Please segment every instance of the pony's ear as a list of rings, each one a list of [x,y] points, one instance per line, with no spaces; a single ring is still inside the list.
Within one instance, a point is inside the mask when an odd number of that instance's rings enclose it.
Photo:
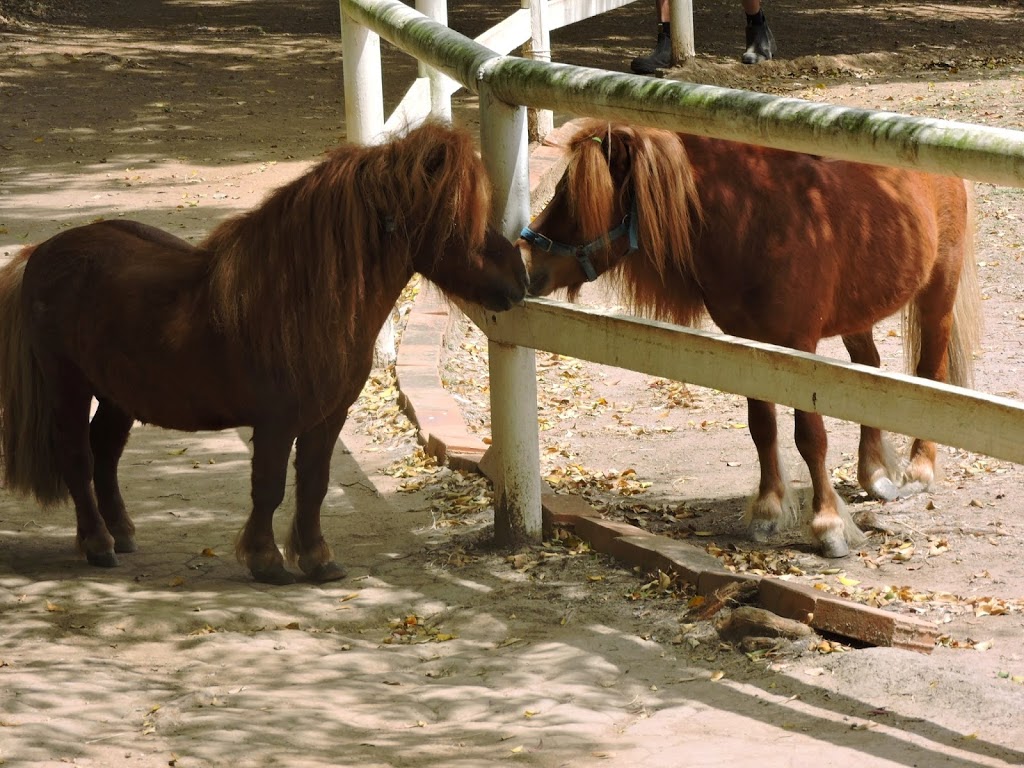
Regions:
[[[446,142],[439,142],[427,148],[424,158],[424,169],[430,175],[434,175],[446,166],[449,159],[449,148]]]

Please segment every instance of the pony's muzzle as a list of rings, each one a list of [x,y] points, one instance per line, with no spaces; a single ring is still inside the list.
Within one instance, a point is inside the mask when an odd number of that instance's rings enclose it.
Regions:
[[[519,248],[522,259],[527,271],[528,279],[527,295],[537,297],[551,293],[551,283],[549,271],[533,259],[533,245],[523,238],[519,238],[514,245]]]

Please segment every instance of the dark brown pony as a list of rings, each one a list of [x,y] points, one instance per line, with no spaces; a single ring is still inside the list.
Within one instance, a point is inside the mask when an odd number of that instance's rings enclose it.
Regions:
[[[326,494],[330,461],[340,430],[369,373],[375,337],[414,270],[452,295],[502,311],[524,298],[527,276],[518,250],[487,224],[491,190],[469,134],[430,122],[380,146],[343,146],[299,179],[276,190],[257,209],[221,223],[198,247],[142,223],[114,220],[71,229],[22,252],[0,272],[0,467],[8,490],[34,495],[45,506],[72,496],[77,514],[77,541],[91,564],[116,566],[115,553],[135,550],[134,529],[118,487],[117,466],[134,420],[187,431],[253,426],[252,511],[237,543],[237,553],[257,580],[274,583],[294,582],[273,537],[272,516],[283,499],[290,448],[296,443],[296,511],[285,551],[312,581],[327,581],[345,576],[321,535],[320,506]],[[92,398],[99,404],[90,423]]]
[[[973,256],[973,212],[969,187],[960,179],[825,158],[658,130],[593,121],[585,123],[569,145],[569,166],[551,202],[523,234],[533,294],[542,295],[563,287],[574,299],[586,279],[608,272],[619,282],[634,311],[679,324],[692,325],[706,313],[726,333],[813,353],[820,339],[840,335],[854,362],[878,367],[880,358],[872,338],[872,325],[906,307],[904,341],[918,376],[965,385],[970,382],[973,352],[979,342],[979,294]],[[832,486],[825,466],[827,439],[820,414],[795,413],[796,446],[809,467],[813,489],[812,533],[825,556],[840,557],[863,539]],[[775,404],[748,399],[749,427],[760,458],[761,480],[747,517],[749,535],[761,541],[798,514],[778,456]],[[906,469],[901,469],[878,428],[862,426],[857,479],[870,494],[887,500],[926,489],[934,479],[936,445],[915,439]]]

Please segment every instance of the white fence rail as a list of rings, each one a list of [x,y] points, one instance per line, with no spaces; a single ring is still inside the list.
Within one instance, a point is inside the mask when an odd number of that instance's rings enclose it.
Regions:
[[[495,219],[511,239],[527,221],[529,211],[525,105],[864,162],[916,168],[1004,185],[1024,187],[1024,132],[815,103],[794,99],[503,56],[427,18],[397,0],[340,0],[344,23],[364,26],[480,96],[482,151],[495,188]],[[726,336],[606,314],[535,299],[510,313],[496,314],[466,307],[490,339],[493,443],[501,465],[496,507],[496,535],[509,545],[540,535],[540,496],[534,348],[699,384],[955,445],[1024,464],[1024,403]],[[353,60],[345,50],[346,86],[349,67],[372,69],[364,54]]]
[[[960,447],[1013,462],[1024,463],[1024,403],[948,385],[713,332],[636,319],[591,308],[570,307],[545,299],[530,299],[527,305],[499,315],[465,304],[464,309],[493,342],[528,347],[773,402]]]

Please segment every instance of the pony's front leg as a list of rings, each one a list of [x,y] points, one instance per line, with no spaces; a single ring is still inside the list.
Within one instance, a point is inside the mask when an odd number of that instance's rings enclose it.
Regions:
[[[884,501],[891,501],[905,495],[902,489],[903,473],[899,466],[899,460],[894,450],[878,428],[861,425],[858,454],[858,484],[873,498]]]
[[[120,553],[134,552],[136,548],[135,527],[126,509],[119,487],[117,469],[134,420],[129,415],[109,401],[102,399],[90,426],[90,441],[94,464],[93,479],[99,510],[114,541],[114,551]]]
[[[290,536],[286,548],[289,560],[297,560],[300,569],[313,581],[323,582],[341,579],[346,575],[345,569],[334,561],[330,548],[323,538],[320,519],[321,507],[328,488],[331,458],[348,409],[344,408],[298,438],[296,448],[296,509]]]
[[[898,498],[901,494],[900,487],[903,474],[894,451],[879,429],[862,425],[858,453],[858,483],[871,496],[878,499],[888,501]],[[841,337],[852,362],[879,368],[880,358],[871,330]]]
[[[758,491],[749,504],[745,520],[750,538],[757,542],[763,542],[779,530],[792,526],[797,518],[798,507],[785,476],[779,455],[775,404],[767,402],[748,399],[748,426],[758,454],[760,467],[760,479]]]
[[[260,424],[253,428],[253,452],[251,478],[252,511],[236,545],[236,556],[249,568],[256,581],[278,585],[294,583],[297,578],[285,569],[283,557],[275,541],[272,524],[274,513],[284,498],[288,460],[294,435],[277,425]]]
[[[813,518],[811,522],[811,530],[823,556],[831,558],[843,557],[849,554],[849,544],[856,546],[864,542],[865,537],[855,524],[833,486],[826,468],[827,436],[821,414],[795,411],[795,438],[798,449],[808,467],[813,491]]]

